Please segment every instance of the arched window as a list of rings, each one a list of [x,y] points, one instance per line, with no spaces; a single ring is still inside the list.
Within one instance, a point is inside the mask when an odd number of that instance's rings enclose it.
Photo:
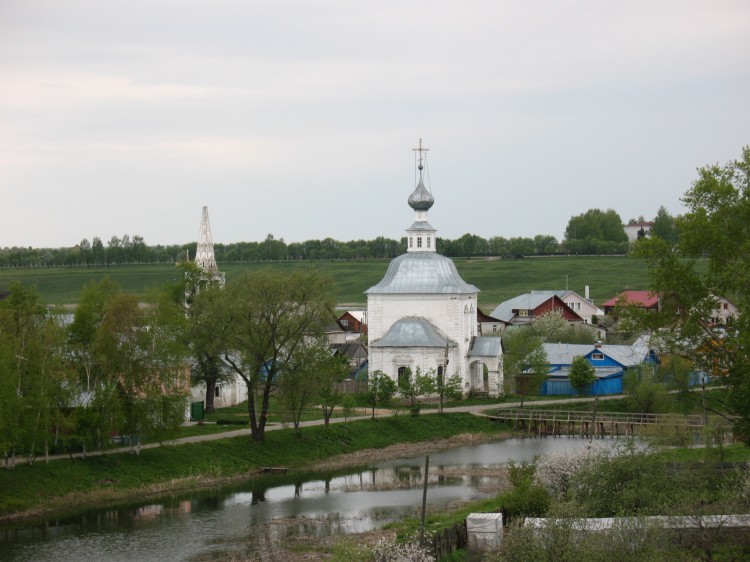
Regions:
[[[403,366],[399,366],[397,372],[398,385],[406,384],[408,383],[409,373],[408,367]]]
[[[417,237],[417,247],[420,248],[422,247],[422,237]]]
[[[437,367],[437,378],[439,382],[439,384],[443,384],[444,382],[444,369],[442,365],[441,365]]]
[[[431,238],[429,235],[426,239],[426,244],[427,248],[431,248]]]

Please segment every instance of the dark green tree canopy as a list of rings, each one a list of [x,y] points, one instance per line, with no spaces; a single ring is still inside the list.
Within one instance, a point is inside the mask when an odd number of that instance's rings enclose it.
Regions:
[[[583,240],[590,238],[597,240],[612,242],[627,242],[627,236],[624,230],[621,219],[618,213],[611,209],[604,211],[597,209],[591,209],[582,214],[571,218],[566,229],[565,235],[566,241],[575,240]]]
[[[678,231],[675,219],[667,210],[663,205],[659,209],[651,227],[650,232],[651,236],[660,238],[665,241],[671,246],[677,245],[678,239]]]

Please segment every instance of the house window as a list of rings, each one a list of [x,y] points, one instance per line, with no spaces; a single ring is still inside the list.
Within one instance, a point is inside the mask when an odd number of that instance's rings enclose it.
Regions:
[[[580,310],[581,308],[581,304],[582,303],[579,302],[575,303],[576,307],[576,310]]]
[[[723,308],[724,310],[728,310],[728,303],[723,303]]]
[[[220,386],[217,385],[215,388],[215,397],[220,397]]]
[[[341,325],[346,327],[347,325],[348,327],[348,320],[344,319],[340,320]]]
[[[441,385],[444,381],[443,377],[444,371],[444,369],[442,365],[441,365],[437,367],[437,377],[438,380]]]
[[[602,353],[593,353],[592,356],[592,360],[603,360],[604,358],[604,354]]]
[[[495,324],[493,324],[492,329],[492,333],[496,333],[497,331],[497,325]]]
[[[427,248],[431,248],[431,237],[428,236],[426,240],[426,242]]]
[[[526,317],[529,316],[529,311],[526,309],[522,309],[518,311],[520,316]]]
[[[417,237],[417,247],[420,248],[422,247],[422,237]]]

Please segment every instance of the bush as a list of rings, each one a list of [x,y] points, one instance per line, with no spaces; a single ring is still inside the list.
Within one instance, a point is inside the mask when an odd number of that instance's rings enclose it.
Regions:
[[[509,477],[512,487],[510,491],[502,493],[498,496],[498,501],[506,516],[509,521],[517,517],[537,517],[542,516],[547,512],[550,502],[550,495],[544,487],[534,483],[534,475],[537,465],[537,459],[531,462],[524,461],[518,464],[512,461],[508,462]]]

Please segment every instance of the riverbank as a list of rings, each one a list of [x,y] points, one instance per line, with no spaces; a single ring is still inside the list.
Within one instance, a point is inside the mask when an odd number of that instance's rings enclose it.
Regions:
[[[264,442],[258,443],[244,436],[207,442],[145,450],[138,456],[122,453],[87,458],[17,466],[14,470],[0,470],[0,521],[6,524],[18,521],[67,514],[82,509],[226,485],[259,478],[262,466],[280,466],[291,472],[323,472],[365,466],[381,460],[421,454],[457,445],[511,436],[508,428],[486,419],[469,414],[458,413],[415,417],[405,416],[306,428],[299,434],[290,429],[268,433]]]

